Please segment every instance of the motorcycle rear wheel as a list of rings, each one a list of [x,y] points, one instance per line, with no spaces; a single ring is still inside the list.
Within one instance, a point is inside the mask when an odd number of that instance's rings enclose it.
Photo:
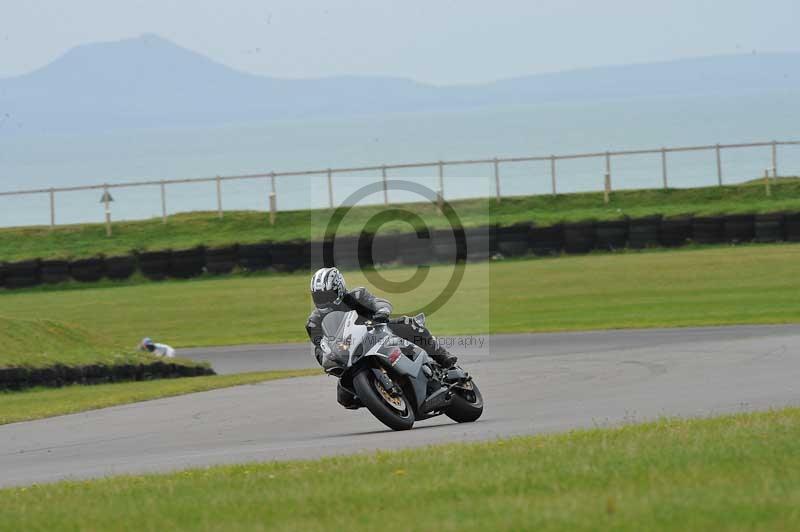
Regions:
[[[393,397],[385,390],[373,373],[372,369],[368,368],[358,373],[353,379],[353,386],[359,399],[376,418],[390,428],[398,431],[411,429],[415,421],[415,415],[408,401],[403,394]]]
[[[469,381],[464,388],[455,388],[451,405],[444,411],[445,415],[454,421],[460,423],[473,422],[480,418],[482,414],[484,405],[481,393],[474,381]]]

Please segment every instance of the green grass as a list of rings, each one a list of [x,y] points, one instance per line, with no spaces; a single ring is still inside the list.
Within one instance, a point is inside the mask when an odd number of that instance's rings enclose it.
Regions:
[[[0,392],[0,425],[17,422],[85,411],[113,406],[234,386],[257,383],[271,380],[320,374],[320,370],[287,370],[281,371],[260,372],[202,377],[83,386],[78,385],[54,389],[32,389],[20,392]]]
[[[573,330],[642,327],[777,323],[800,323],[800,278],[797,274],[800,257],[800,245],[782,244],[617,254],[481,263],[467,267],[465,279],[446,306],[429,317],[429,325],[436,334]],[[132,346],[145,334],[178,346],[198,346],[307,340],[304,327],[311,306],[307,274],[275,275],[256,277],[236,277],[97,288],[0,293],[0,314],[28,318],[56,318],[100,332],[104,336]],[[405,294],[378,293],[391,299],[397,312],[408,312],[430,300],[444,288],[452,270],[445,266],[432,267],[423,287]],[[406,267],[381,271],[384,276],[397,280],[408,278],[413,272]],[[360,272],[347,273],[349,286],[371,285]]]
[[[0,490],[1,526],[9,530],[344,530],[795,530],[800,526],[800,409],[692,420],[665,419],[653,423],[472,444],[455,444],[421,449],[309,461],[222,466],[163,475],[129,476]]]
[[[269,226],[267,213],[251,212],[230,212],[220,221],[215,213],[202,212],[174,215],[165,226],[160,219],[144,221],[114,223],[114,237],[106,238],[103,224],[91,224],[60,227],[54,230],[42,227],[0,229],[0,260],[11,261],[32,258],[68,258],[125,254],[133,250],[183,249],[198,245],[214,246],[235,243],[250,243],[268,240],[281,241],[296,239],[320,238],[332,214],[331,210],[279,212],[275,227]],[[506,198],[498,205],[491,198],[456,201],[452,204],[465,226],[476,226],[491,223],[509,224],[520,221],[531,221],[544,225],[564,221],[616,219],[625,216],[642,216],[656,213],[671,216],[683,214],[754,213],[800,210],[800,179],[782,179],[774,183],[772,198],[765,197],[763,187],[757,183],[732,186],[689,189],[663,189],[621,191],[613,193],[610,204],[604,206],[601,193],[562,194]],[[357,207],[345,218],[339,234],[358,234],[368,219],[383,210],[382,206]],[[447,222],[432,205],[416,204],[406,207],[418,212],[431,227],[446,227]],[[408,230],[408,226],[398,222],[385,226],[386,231]]]
[[[71,325],[48,319],[17,319],[7,318],[0,315],[0,367],[26,367],[30,368],[47,367],[59,363],[65,365],[114,364],[141,363],[152,362],[156,359],[151,355],[135,351],[135,342],[126,347],[118,341],[112,340],[112,336],[95,334],[79,326]],[[16,315],[13,309],[9,309],[7,315]]]

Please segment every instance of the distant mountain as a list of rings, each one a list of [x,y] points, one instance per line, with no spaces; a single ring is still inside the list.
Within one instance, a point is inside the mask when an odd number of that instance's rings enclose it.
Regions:
[[[45,67],[20,77],[0,79],[0,134],[28,133],[186,125],[350,115],[367,113],[462,109],[489,106],[674,95],[721,94],[800,88],[800,54],[758,54],[702,58],[661,63],[595,68],[528,76],[479,85],[433,86],[399,78],[350,76],[300,80],[277,79],[239,72],[151,34],[135,39],[78,46]]]

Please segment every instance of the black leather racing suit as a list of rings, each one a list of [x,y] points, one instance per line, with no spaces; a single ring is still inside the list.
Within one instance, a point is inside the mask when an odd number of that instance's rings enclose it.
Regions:
[[[327,314],[334,311],[348,312],[354,310],[365,320],[388,318],[392,310],[392,306],[389,301],[375,296],[363,287],[358,287],[346,294],[339,305],[323,309],[315,308],[309,317],[306,326],[307,333],[315,347],[315,355],[320,365],[322,360],[322,353],[320,343],[323,337],[322,322]],[[418,324],[409,317],[401,323],[393,323],[388,325],[391,331],[396,335],[422,348],[432,358],[441,364],[446,364],[446,359],[450,357],[449,353],[435,339],[427,328]],[[339,402],[348,407],[348,401],[353,396],[339,386]]]

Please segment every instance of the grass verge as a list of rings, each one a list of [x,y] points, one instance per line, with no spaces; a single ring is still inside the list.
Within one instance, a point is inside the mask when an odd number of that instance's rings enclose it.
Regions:
[[[69,366],[96,364],[108,365],[149,363],[156,360],[152,355],[135,351],[132,347],[125,348],[109,337],[93,333],[81,327],[47,319],[13,319],[0,316],[0,367],[15,367],[38,368],[61,364]]]
[[[429,326],[438,335],[621,328],[783,323],[800,322],[800,278],[797,274],[800,246],[785,244],[581,256],[552,259],[535,259],[473,264],[466,268],[464,280],[441,309],[429,316]],[[132,346],[145,334],[178,346],[196,346],[307,341],[304,326],[311,307],[307,274],[277,274],[260,277],[238,277],[153,283],[131,286],[0,293],[0,315],[13,315],[23,318],[56,318],[96,330]],[[375,288],[375,292],[390,299],[399,313],[415,310],[444,290],[453,270],[450,266],[433,266],[421,288],[395,295]],[[395,281],[407,279],[414,273],[410,268],[381,270],[381,275]],[[375,286],[359,272],[347,272],[349,286]]]
[[[40,388],[17,392],[0,392],[0,425],[80,412],[113,406],[222,388],[280,379],[321,374],[319,370],[286,370],[176,379],[83,386],[78,385],[61,388]]]
[[[800,523],[800,453],[796,452],[800,431],[800,409],[692,420],[667,419],[652,423],[474,444],[455,444],[423,449],[307,461],[215,467],[163,475],[129,476],[0,490],[0,512],[5,527],[18,530],[86,529],[109,530],[527,530],[795,530]]]
[[[48,227],[0,228],[0,260],[9,261],[37,258],[73,258],[126,254],[133,250],[183,249],[199,245],[215,246],[236,243],[321,238],[332,212],[327,210],[279,212],[275,226],[269,226],[267,213],[257,212],[228,212],[221,221],[215,213],[202,212],[173,215],[165,226],[160,219],[143,221],[114,223],[114,235],[110,238],[105,235],[105,227],[101,224],[88,224],[59,227],[53,230]],[[544,226],[564,221],[616,219],[625,216],[637,217],[654,214],[669,216],[692,214],[756,213],[800,210],[800,179],[780,179],[772,185],[772,197],[765,197],[763,185],[756,183],[707,188],[634,190],[613,192],[609,205],[604,205],[602,193],[585,193],[512,197],[506,198],[499,204],[488,198],[456,201],[452,204],[465,226],[478,226],[492,223],[509,224],[521,221],[531,221]],[[370,218],[384,210],[383,206],[363,206],[352,209],[340,228],[339,235],[358,234]],[[414,210],[432,227],[447,227],[447,222],[433,205],[415,204],[396,207]],[[384,230],[408,231],[408,226],[400,222],[384,225]]]

